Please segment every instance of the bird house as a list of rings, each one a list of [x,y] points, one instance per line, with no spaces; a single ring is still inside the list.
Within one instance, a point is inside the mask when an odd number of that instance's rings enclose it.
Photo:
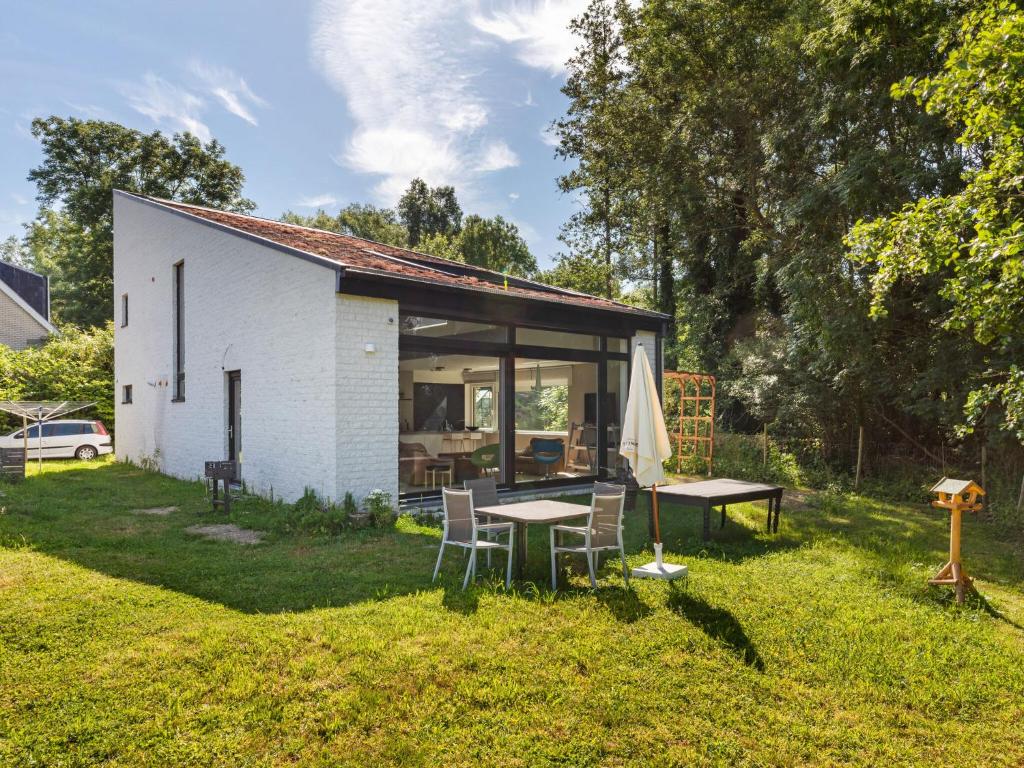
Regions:
[[[985,496],[985,491],[975,481],[943,478],[930,490],[938,497],[932,503],[932,507],[950,509],[956,506],[962,511],[978,512],[981,508],[981,504],[978,500],[978,496]]]
[[[966,591],[972,587],[972,581],[961,565],[961,520],[963,511],[977,512],[982,508],[978,497],[986,495],[984,489],[973,481],[943,478],[931,490],[937,497],[932,502],[933,507],[947,509],[950,513],[950,537],[949,560],[929,583],[935,585],[949,585],[954,587],[957,602],[963,604]]]

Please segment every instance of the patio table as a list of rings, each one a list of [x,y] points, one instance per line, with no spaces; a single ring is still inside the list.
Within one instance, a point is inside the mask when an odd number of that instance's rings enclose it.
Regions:
[[[517,578],[521,580],[526,557],[527,528],[529,524],[555,524],[586,516],[590,511],[589,505],[574,504],[552,500],[536,500],[509,504],[479,507],[474,510],[479,514],[515,523],[515,563]]]
[[[711,480],[662,486],[658,486],[657,491],[659,498],[669,498],[685,506],[694,506],[703,509],[703,539],[707,542],[710,538],[710,512],[712,507],[721,506],[721,528],[725,525],[727,505],[758,500],[768,501],[767,528],[769,533],[777,532],[783,491],[781,486],[723,478]]]

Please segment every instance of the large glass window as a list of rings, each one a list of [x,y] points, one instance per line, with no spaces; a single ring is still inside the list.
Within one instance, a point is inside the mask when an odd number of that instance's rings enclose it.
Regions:
[[[549,479],[591,476],[597,474],[597,430],[596,415],[587,415],[587,401],[596,397],[598,387],[597,364],[577,362],[517,358],[515,364],[515,474],[516,482],[530,482]]]
[[[436,492],[443,487],[461,486],[467,480],[490,476],[503,483],[502,466],[503,462],[500,397],[503,365],[499,358],[491,357],[401,350],[399,358],[399,488],[401,493]]]
[[[400,334],[407,336],[444,340],[472,341],[505,343],[508,339],[508,330],[505,326],[408,314],[400,314]]]

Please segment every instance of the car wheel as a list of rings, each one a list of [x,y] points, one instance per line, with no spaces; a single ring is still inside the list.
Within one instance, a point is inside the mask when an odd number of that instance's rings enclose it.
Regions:
[[[85,445],[78,448],[75,453],[76,459],[88,461],[96,458],[98,452],[96,448],[90,445]]]

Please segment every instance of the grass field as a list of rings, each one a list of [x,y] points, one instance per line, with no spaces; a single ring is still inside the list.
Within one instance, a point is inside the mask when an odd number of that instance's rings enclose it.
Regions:
[[[16,486],[0,487],[0,765],[492,765],[1024,765],[1024,560],[1019,539],[972,519],[965,522],[964,558],[983,595],[959,609],[946,592],[923,583],[945,561],[946,519],[923,506],[895,506],[867,498],[812,494],[784,503],[780,534],[764,534],[762,505],[731,508],[729,523],[706,548],[699,543],[699,514],[666,504],[662,520],[667,553],[691,567],[689,588],[644,582],[627,591],[613,563],[602,568],[600,591],[591,593],[580,574],[558,595],[546,589],[546,529],[532,530],[528,581],[506,593],[493,578],[461,593],[461,557],[451,554],[437,586],[429,581],[441,531],[403,518],[395,530],[350,532],[334,538],[274,534],[256,547],[202,540],[183,532],[188,525],[217,519],[206,506],[202,487],[110,462],[65,463]],[[646,513],[641,509],[626,518],[631,564],[645,563]],[[131,510],[178,505],[168,517],[134,515]]]

